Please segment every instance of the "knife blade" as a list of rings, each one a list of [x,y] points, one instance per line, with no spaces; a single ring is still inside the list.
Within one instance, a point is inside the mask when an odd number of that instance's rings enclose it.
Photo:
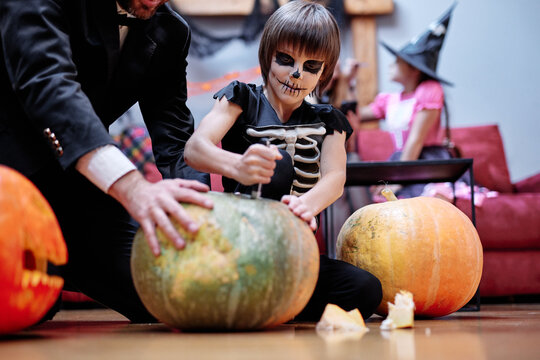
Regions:
[[[252,200],[253,199],[260,199],[262,190],[262,183],[258,183],[256,187],[253,187],[251,195]],[[268,148],[270,145],[270,139],[265,137],[262,137],[259,142],[262,143],[264,143]]]

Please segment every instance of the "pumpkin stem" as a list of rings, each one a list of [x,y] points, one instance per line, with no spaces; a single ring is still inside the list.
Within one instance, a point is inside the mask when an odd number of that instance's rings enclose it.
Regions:
[[[392,190],[387,187],[381,191],[381,194],[385,197],[387,201],[396,201],[398,200],[394,193],[393,194]]]

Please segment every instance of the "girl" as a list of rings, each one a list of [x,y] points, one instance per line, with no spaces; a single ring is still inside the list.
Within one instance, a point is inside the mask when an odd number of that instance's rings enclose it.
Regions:
[[[201,123],[186,145],[185,158],[189,165],[201,171],[223,174],[224,191],[249,193],[262,183],[262,196],[277,199],[287,204],[290,210],[305,221],[315,230],[317,225],[315,217],[342,194],[346,172],[345,139],[352,131],[344,115],[329,105],[315,105],[307,103],[304,98],[314,91],[321,92],[330,80],[340,52],[339,29],[332,15],[321,5],[305,1],[291,1],[280,8],[269,18],[263,31],[259,49],[259,59],[264,85],[260,86],[234,81],[215,95],[216,101],[214,107]],[[382,294],[380,283],[374,276],[349,264],[322,256],[318,283],[311,300],[297,319],[317,321],[320,317],[327,303],[332,302],[347,310],[359,308],[365,318],[369,317],[379,304]]]
[[[397,51],[386,44],[381,43],[386,49],[396,56],[396,61],[391,65],[390,72],[391,80],[400,83],[404,89],[399,93],[380,93],[371,104],[359,109],[359,120],[363,121],[381,119],[386,119],[387,128],[393,135],[397,151],[389,160],[408,160],[450,158],[449,153],[440,140],[440,126],[441,112],[444,106],[444,91],[440,83],[451,85],[449,82],[439,77],[436,72],[439,53],[441,49],[454,5],[439,19],[431,24],[428,30],[404,46],[401,50]],[[425,185],[419,184],[405,187],[391,186],[396,194],[402,197],[420,196]],[[349,121],[355,122],[355,114],[349,114]]]

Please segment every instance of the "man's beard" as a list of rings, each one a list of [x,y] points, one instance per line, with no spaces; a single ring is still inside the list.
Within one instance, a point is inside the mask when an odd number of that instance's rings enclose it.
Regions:
[[[138,18],[143,19],[148,19],[156,13],[157,7],[151,10],[137,2],[135,2],[135,5],[133,0],[117,0],[117,2],[120,6],[122,8],[130,14]]]

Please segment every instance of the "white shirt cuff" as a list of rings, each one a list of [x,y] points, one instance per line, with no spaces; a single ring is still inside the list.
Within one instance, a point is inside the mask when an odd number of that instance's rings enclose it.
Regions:
[[[76,169],[94,184],[103,191],[107,193],[112,184],[127,173],[136,169],[133,163],[116,147],[112,145],[107,145],[93,150],[81,157],[77,162]]]

